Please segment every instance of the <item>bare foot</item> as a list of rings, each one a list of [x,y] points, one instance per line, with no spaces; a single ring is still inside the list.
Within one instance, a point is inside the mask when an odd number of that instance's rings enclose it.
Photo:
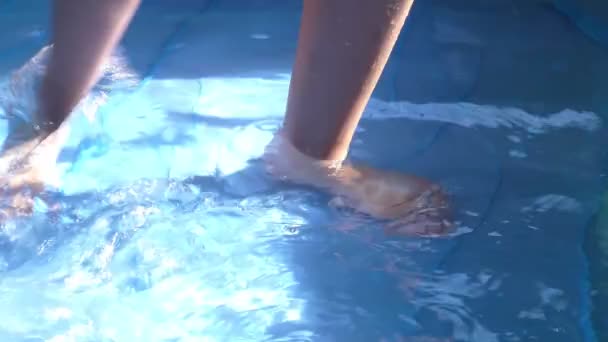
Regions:
[[[425,179],[416,176],[357,165],[343,165],[332,192],[337,195],[330,204],[340,207],[352,208],[357,211],[379,219],[389,220],[385,230],[387,234],[410,235],[437,235],[446,233],[451,227],[451,223],[448,219],[449,213],[447,197],[440,187]]]
[[[34,197],[43,191],[47,186],[59,186],[59,175],[56,165],[57,158],[68,135],[68,127],[65,125],[44,138],[40,136],[35,136],[16,144],[0,153],[0,195],[2,202],[0,209],[0,220],[5,220],[13,217],[31,214],[34,206]]]
[[[68,124],[63,124],[51,134],[46,134],[40,129],[35,128],[41,124],[39,117],[31,114],[38,111],[37,105],[39,84],[44,74],[51,50],[51,46],[46,46],[20,68],[13,72],[5,87],[0,90],[0,105],[4,107],[9,120],[9,135],[4,142],[0,151],[0,220],[16,216],[27,215],[32,212],[35,196],[49,186],[58,186],[59,177],[56,165],[57,158],[69,134]],[[92,101],[91,105],[98,105],[98,101]],[[96,107],[89,110],[94,112]]]
[[[334,206],[348,208],[373,217],[390,221],[386,227],[386,232],[390,234],[417,235],[434,235],[447,233],[452,226],[448,219],[449,211],[447,197],[440,187],[421,177],[356,165],[345,164],[338,161],[322,161],[311,158],[299,152],[282,135],[277,135],[267,149],[265,156],[266,164],[270,173],[283,180],[316,187],[326,191],[336,196],[329,204]]]

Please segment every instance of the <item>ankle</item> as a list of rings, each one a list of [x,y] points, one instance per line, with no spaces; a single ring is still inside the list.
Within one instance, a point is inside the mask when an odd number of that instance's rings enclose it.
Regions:
[[[283,132],[278,132],[266,149],[264,158],[267,163],[268,171],[275,176],[283,180],[325,188],[331,187],[335,184],[335,180],[341,178],[344,161],[339,159],[334,160],[326,159],[318,159],[310,156],[300,151],[286,136]]]

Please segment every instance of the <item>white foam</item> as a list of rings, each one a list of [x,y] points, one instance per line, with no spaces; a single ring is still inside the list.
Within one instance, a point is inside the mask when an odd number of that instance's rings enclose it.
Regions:
[[[465,127],[473,127],[478,126],[492,128],[506,127],[522,129],[531,134],[540,134],[552,129],[575,128],[592,131],[601,127],[602,121],[598,115],[592,112],[567,109],[542,116],[531,114],[521,109],[509,107],[502,107],[461,102],[457,103],[437,103],[417,104],[404,101],[392,102],[374,98],[369,101],[364,118],[378,120],[398,118],[443,122]],[[198,97],[195,112],[204,115],[226,118],[275,118],[283,116],[288,93],[289,75],[281,74],[274,78],[238,77],[216,78],[204,78],[199,80],[201,85],[198,94],[191,94]],[[170,80],[174,84],[184,82],[191,82],[191,80]]]
[[[551,210],[556,210],[564,212],[580,212],[582,209],[582,204],[575,199],[564,195],[556,194],[549,194],[536,198],[532,204],[523,208],[521,212],[529,212],[533,211],[538,212],[545,212]]]
[[[601,119],[594,112],[580,112],[568,109],[542,117],[528,113],[521,109],[486,105],[479,105],[470,103],[414,104],[406,102],[389,102],[372,99],[367,109],[367,117],[382,119],[400,117],[418,120],[440,121],[466,127],[481,126],[491,128],[503,127],[524,129],[531,133],[542,133],[548,130],[569,127],[587,130],[597,130],[601,125]]]
[[[527,154],[525,152],[518,150],[510,150],[509,153],[510,156],[514,158],[523,158],[527,157]]]

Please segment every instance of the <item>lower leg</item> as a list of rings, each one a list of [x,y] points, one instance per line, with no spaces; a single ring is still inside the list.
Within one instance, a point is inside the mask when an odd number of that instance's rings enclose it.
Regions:
[[[0,195],[14,199],[9,211],[3,212],[0,208],[0,221],[7,215],[31,212],[34,201],[31,199],[31,195],[42,191],[46,185],[55,183],[57,174],[56,159],[67,136],[67,129],[56,130],[81,99],[91,88],[100,76],[102,64],[109,56],[125,30],[140,0],[55,0],[53,4],[52,32],[54,45],[46,73],[43,79],[39,94],[38,111],[36,120],[42,127],[41,135],[12,146],[3,145],[12,149],[2,151],[0,159]],[[28,197],[18,191],[29,188]]]
[[[38,119],[47,133],[54,131],[65,119],[82,98],[97,81],[100,76],[102,65],[107,59],[122,36],[141,0],[55,0],[53,4],[52,29],[52,40],[54,45],[47,71],[43,80],[40,92],[39,115]]]
[[[430,182],[415,176],[341,163],[346,158],[351,141],[364,109],[378,81],[406,18],[413,0],[305,0],[303,17],[295,65],[291,82],[286,116],[282,132],[271,146],[268,165],[271,172],[285,179],[322,188],[337,196],[332,203],[380,218],[394,220],[388,228],[390,232],[402,234],[438,234],[448,229],[446,201],[441,189]]]
[[[413,0],[305,0],[295,66],[293,72],[284,127],[284,133],[289,141],[301,152],[316,159],[327,160],[341,160],[345,158],[357,125],[374,88],[377,83],[406,18]]]

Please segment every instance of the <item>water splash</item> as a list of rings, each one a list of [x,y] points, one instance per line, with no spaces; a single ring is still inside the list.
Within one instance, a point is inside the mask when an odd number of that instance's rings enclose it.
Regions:
[[[216,156],[194,148],[176,132],[161,131],[161,141],[170,140],[167,149],[139,139],[133,127],[164,127],[167,108],[158,106],[147,97],[129,98],[130,106],[110,108],[150,125],[135,126],[124,116],[106,121],[119,152],[80,154],[87,167],[74,168],[70,176],[76,190],[60,193],[46,192],[35,198],[33,214],[0,223],[0,340],[75,340],[219,340],[290,341],[346,340],[476,341],[517,340],[518,333],[499,331],[470,304],[505,290],[502,276],[485,271],[472,274],[431,271],[454,241],[472,230],[466,224],[453,235],[442,239],[390,238],[384,235],[378,222],[329,209],[326,197],[305,189],[288,189],[267,180],[247,161],[258,153],[276,126],[276,118],[255,117],[253,121],[215,130],[205,126],[195,132]],[[4,114],[28,120],[33,112],[34,95],[48,54],[48,47],[2,85],[0,103]],[[98,106],[120,103],[138,79],[118,57],[107,66],[105,79],[79,106],[75,120],[97,111]],[[538,306],[521,308],[522,319],[539,319],[529,315],[572,311],[561,290],[539,284]],[[492,119],[474,119],[462,125],[524,126],[537,119],[510,114]],[[211,115],[232,115],[231,109],[255,114],[256,108],[235,106],[226,111],[226,93],[222,100],[202,97],[197,109],[212,108]],[[594,130],[593,117],[584,115],[580,121],[542,120],[530,127],[537,130],[568,126]],[[566,197],[550,197],[534,203],[530,208],[537,211],[572,208]],[[173,159],[159,159],[159,154],[182,148],[188,158],[173,153]],[[233,97],[250,103],[257,93],[241,89],[243,94]],[[223,141],[238,137],[226,150],[209,143],[214,140]],[[479,219],[479,208],[467,208],[470,220]],[[188,163],[168,165],[180,159],[195,160]],[[226,82],[215,94],[231,88]],[[89,178],[92,186],[78,184]],[[452,120],[445,115],[431,120]],[[122,154],[115,160],[107,156],[115,153]],[[388,109],[402,108],[397,104],[389,104]],[[120,121],[126,127],[121,131],[116,124]],[[195,172],[203,177],[189,179]],[[118,163],[129,158],[132,164]]]

